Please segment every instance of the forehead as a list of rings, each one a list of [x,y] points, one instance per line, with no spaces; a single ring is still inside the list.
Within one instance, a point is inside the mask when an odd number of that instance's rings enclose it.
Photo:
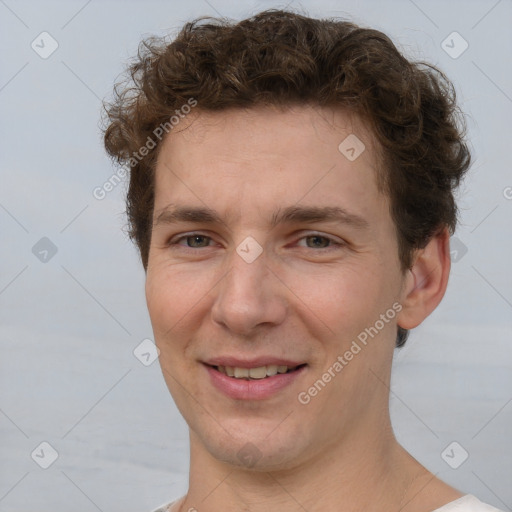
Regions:
[[[244,150],[250,154],[252,146],[265,144],[267,153],[271,153],[271,149],[284,151],[295,146],[330,145],[334,142],[341,142],[347,135],[353,135],[371,147],[370,153],[373,153],[375,141],[366,123],[357,115],[345,109],[310,105],[268,106],[261,105],[248,108],[232,108],[218,111],[204,110],[198,107],[186,116],[182,117],[164,141],[163,146],[177,145],[172,142],[187,142],[191,144],[209,144],[222,141],[222,145],[216,148],[216,152],[220,152],[224,149],[231,151],[240,141],[246,144]],[[348,157],[354,156],[348,153]]]
[[[351,206],[363,214],[379,196],[376,184],[376,157],[373,138],[361,119],[344,111],[324,107],[303,106],[284,109],[270,107],[260,107],[248,109],[233,109],[215,112],[197,110],[181,121],[163,141],[156,167],[155,196],[155,212],[170,203],[191,202],[216,209],[229,208],[241,211],[245,207],[262,208],[266,205],[297,204],[316,206],[320,203],[339,204],[344,208]]]

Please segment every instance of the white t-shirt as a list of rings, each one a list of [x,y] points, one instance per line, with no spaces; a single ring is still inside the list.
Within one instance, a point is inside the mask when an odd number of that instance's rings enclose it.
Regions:
[[[482,502],[473,495],[467,494],[458,499],[451,502],[431,512],[503,512],[503,511]],[[171,503],[165,504],[152,511],[153,512],[172,512],[171,507],[183,499],[181,498]]]
[[[504,512],[490,505],[486,504],[482,502],[473,495],[468,494],[458,499],[447,504],[433,511],[434,512]]]

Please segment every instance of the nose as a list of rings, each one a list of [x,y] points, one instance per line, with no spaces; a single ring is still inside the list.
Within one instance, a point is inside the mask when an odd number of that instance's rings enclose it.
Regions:
[[[287,312],[286,288],[269,267],[265,251],[255,260],[248,263],[234,250],[228,262],[229,267],[227,273],[216,288],[217,292],[211,311],[213,321],[234,334],[249,337],[263,326],[267,327],[280,325],[284,320]]]

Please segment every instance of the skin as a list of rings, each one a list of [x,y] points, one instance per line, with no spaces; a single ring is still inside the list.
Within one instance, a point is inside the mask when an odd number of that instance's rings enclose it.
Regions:
[[[412,269],[401,272],[396,234],[387,199],[376,186],[377,155],[372,137],[361,120],[342,111],[310,106],[281,109],[262,107],[209,113],[195,110],[163,141],[156,167],[154,220],[147,271],[146,296],[163,374],[176,405],[189,425],[191,453],[189,491],[173,510],[269,512],[338,510],[341,502],[345,511],[402,510],[408,512],[429,512],[463,495],[437,479],[399,445],[392,431],[389,413],[389,384],[397,325],[410,329],[420,324],[437,306],[445,293],[450,267],[448,230],[443,230],[422,250],[416,252]],[[285,357],[307,362],[306,370],[294,383],[267,400],[245,401],[231,399],[213,388],[202,361],[220,355]],[[363,229],[335,222],[281,224],[270,228],[270,220],[276,209],[294,206],[339,206],[365,219],[368,225]],[[402,308],[306,406],[297,400],[299,392],[308,390],[366,328],[373,325],[396,302]],[[215,209],[223,221],[217,224],[155,222],[162,211],[180,204]],[[367,147],[355,161],[349,161],[337,147],[352,132]],[[235,250],[248,235],[256,239],[264,252],[249,264]],[[237,456],[248,442],[256,447],[259,458],[254,466]],[[193,233],[202,237],[184,238],[170,246],[179,237]]]

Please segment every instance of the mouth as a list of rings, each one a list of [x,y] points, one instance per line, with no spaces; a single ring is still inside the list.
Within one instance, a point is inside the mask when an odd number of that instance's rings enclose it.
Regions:
[[[262,366],[240,367],[204,363],[204,367],[207,371],[213,388],[230,399],[247,401],[256,400],[262,400],[282,396],[287,387],[290,391],[294,388],[293,383],[299,380],[302,374],[307,371],[307,363],[292,366],[271,364]]]
[[[213,365],[207,365],[226,376],[237,379],[254,380],[260,380],[269,378],[278,375],[286,374],[294,372],[307,365],[306,363],[289,367],[285,365],[268,365],[251,368],[246,368],[233,366]]]

